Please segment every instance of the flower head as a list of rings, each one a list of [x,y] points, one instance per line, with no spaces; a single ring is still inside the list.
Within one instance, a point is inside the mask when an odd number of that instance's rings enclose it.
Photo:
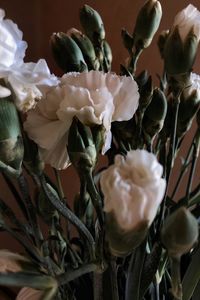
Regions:
[[[68,132],[75,115],[83,124],[90,126],[101,125],[105,128],[104,143],[102,151],[103,153],[109,149],[111,141],[111,132],[110,130],[112,121],[122,121],[131,119],[138,106],[139,94],[136,82],[130,78],[126,77],[121,77],[111,73],[105,74],[98,71],[91,71],[80,73],[68,73],[62,77],[60,85],[55,87],[50,88],[46,95],[37,105],[35,109],[29,113],[25,124],[25,128],[30,138],[34,140],[40,147],[41,152],[45,161],[58,169],[65,169],[69,164],[69,160],[66,148],[68,140]]]
[[[25,51],[27,47],[27,43],[24,41],[22,39],[23,34],[18,28],[16,24],[10,20],[4,19],[5,13],[1,8],[0,10],[0,78],[3,78],[10,88],[14,94],[14,100],[19,110],[26,111],[30,109],[34,106],[36,102],[42,95],[40,87],[45,85],[50,86],[58,84],[58,80],[55,76],[51,74],[49,70],[45,60],[41,59],[36,63],[24,63]]]
[[[104,211],[107,213],[113,213],[117,222],[118,226],[124,230],[132,230],[145,226],[149,227],[154,219],[156,215],[159,206],[163,198],[166,184],[165,180],[161,178],[163,170],[162,166],[158,162],[155,156],[145,150],[129,151],[125,159],[122,155],[116,155],[114,165],[110,166],[107,170],[103,171],[100,180],[102,191],[104,195]]]
[[[22,63],[25,55],[25,51],[27,47],[27,43],[26,42],[22,40],[22,32],[19,30],[17,25],[12,21],[8,19],[4,19],[5,15],[5,11],[1,9],[0,10],[0,68],[4,67],[7,68],[17,64],[18,65]]]

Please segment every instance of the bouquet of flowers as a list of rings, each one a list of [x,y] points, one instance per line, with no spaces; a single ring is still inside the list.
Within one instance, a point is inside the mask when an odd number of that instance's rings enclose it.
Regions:
[[[0,199],[0,232],[6,232],[18,241],[25,250],[19,255],[6,249],[0,249],[0,288],[10,299],[25,300],[75,299],[114,300],[199,300],[200,276],[199,258],[200,248],[198,241],[200,206],[200,183],[194,184],[200,145],[200,77],[192,72],[200,38],[200,12],[191,4],[177,15],[171,28],[161,33],[157,42],[163,64],[163,74],[158,76],[159,86],[155,86],[148,71],[137,72],[137,63],[157,32],[162,15],[161,3],[156,0],[147,0],[138,13],[133,33],[122,30],[122,41],[129,54],[126,62],[121,64],[120,75],[111,72],[112,54],[110,46],[106,40],[103,22],[99,13],[87,5],[80,9],[80,20],[83,32],[73,28],[66,33],[54,33],[51,38],[52,53],[58,65],[65,74],[60,78],[51,74],[45,60],[41,59],[36,63],[23,62],[27,45],[16,24],[5,18],[4,10],[0,10],[0,166],[2,176],[20,211],[20,215],[9,205],[7,199]],[[61,178],[60,172],[72,165],[81,180],[73,199],[67,199],[62,186],[69,184],[67,178]],[[176,176],[173,170],[177,168],[181,149],[193,123],[193,137]],[[187,178],[183,198],[177,199],[176,194],[182,183],[183,178]],[[55,175],[53,180],[45,169],[46,164],[50,165]],[[107,158],[103,167],[99,167],[99,158],[103,155]],[[12,286],[17,287],[17,296],[14,291]]]

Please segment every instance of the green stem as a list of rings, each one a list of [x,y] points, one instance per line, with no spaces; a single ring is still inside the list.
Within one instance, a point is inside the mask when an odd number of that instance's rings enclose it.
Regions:
[[[65,197],[62,185],[60,174],[58,170],[54,168],[54,171],[57,183],[58,189],[58,191],[60,199],[64,199]]]
[[[111,284],[112,296],[112,300],[119,300],[118,286],[117,277],[117,271],[116,260],[112,259],[110,263],[110,276]]]
[[[77,269],[73,270],[69,270],[65,273],[58,276],[57,276],[56,280],[57,279],[59,285],[64,285],[69,282],[72,281],[77,278],[83,275],[88,273],[97,271],[99,268],[99,266],[97,264],[93,263],[89,264],[86,264]]]
[[[200,257],[200,245],[199,245],[195,253],[193,254],[191,262],[184,276],[182,284],[183,286],[183,300],[190,300],[193,295],[194,291],[197,286],[197,285],[200,280],[200,269],[199,265]]]
[[[69,220],[85,237],[89,245],[89,251],[92,259],[94,259],[95,255],[95,243],[93,238],[91,234],[82,221],[80,221],[78,217],[69,209],[66,206],[61,200],[59,201],[58,202],[58,198],[54,196],[54,194],[48,189],[44,176],[42,176],[40,177],[41,185],[48,199],[54,207],[58,210],[60,214]]]

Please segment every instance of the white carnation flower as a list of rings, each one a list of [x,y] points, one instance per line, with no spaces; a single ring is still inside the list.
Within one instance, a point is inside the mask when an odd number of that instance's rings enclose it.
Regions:
[[[25,287],[26,288],[22,288],[19,292],[17,296],[16,300],[38,300],[42,299],[43,296],[44,298],[44,291],[34,289]]]
[[[23,33],[18,29],[16,24],[10,20],[4,19],[5,13],[1,8],[0,10],[0,78],[3,78],[10,87],[14,93],[15,97],[14,98],[16,104],[19,110],[26,111],[34,107],[36,102],[42,95],[41,91],[41,87],[46,86],[50,86],[57,85],[59,81],[53,74],[51,74],[45,60],[41,59],[36,63],[24,63],[23,59],[25,55],[25,51],[27,47],[27,43],[22,40]]]
[[[13,65],[20,65],[23,61],[23,59],[25,55],[25,51],[27,47],[27,43],[26,42],[22,40],[22,32],[19,30],[17,25],[12,21],[8,19],[4,19],[5,15],[5,14],[4,10],[0,9],[0,69],[4,68],[8,68],[12,66]]]
[[[126,158],[118,154],[115,158],[115,163],[106,170],[102,172],[100,180],[102,191],[104,195],[104,211],[108,213],[113,213],[120,228],[124,230],[133,230],[145,224],[150,226],[156,215],[159,206],[164,196],[166,185],[166,181],[162,178],[163,168],[158,162],[155,156],[145,150],[139,150],[133,151],[128,152]]]
[[[63,76],[61,80],[61,84],[57,87],[53,87],[47,91],[46,96],[40,100],[35,109],[29,112],[25,125],[25,129],[30,137],[40,146],[40,150],[45,161],[58,169],[65,169],[69,164],[69,160],[66,148],[68,132],[74,116],[76,116],[84,125],[103,125],[105,128],[105,140],[103,149],[103,153],[109,149],[111,141],[111,122],[116,121],[122,121],[131,119],[137,108],[139,98],[138,87],[135,81],[128,77],[119,76],[109,73],[105,74],[98,71],[91,71],[80,73],[69,73]]]
[[[195,7],[191,4],[188,5],[188,6],[177,14],[174,21],[174,29],[177,25],[178,26],[179,32],[182,40],[184,41],[190,31],[193,30],[193,31],[199,41],[200,39],[200,13],[196,7]]]

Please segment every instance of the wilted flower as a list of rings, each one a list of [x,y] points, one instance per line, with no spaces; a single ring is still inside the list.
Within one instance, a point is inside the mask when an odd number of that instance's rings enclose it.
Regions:
[[[25,51],[27,47],[27,43],[22,40],[22,32],[18,29],[17,25],[10,20],[4,19],[5,13],[1,8],[0,11],[0,78],[3,78],[13,91],[14,92],[16,104],[19,110],[26,111],[33,107],[35,105],[35,101],[41,97],[41,92],[39,88],[40,86],[45,85],[50,86],[58,84],[58,79],[53,75],[51,75],[45,60],[41,59],[36,63],[24,63],[23,59],[25,55]]]
[[[149,227],[156,215],[159,206],[164,195],[166,183],[164,179],[161,178],[163,170],[162,166],[158,162],[155,156],[145,150],[139,150],[133,151],[133,150],[127,153],[126,159],[120,155],[115,156],[115,163],[106,170],[102,172],[100,181],[103,194],[104,194],[104,212],[113,212],[120,227],[126,230],[134,230],[134,228],[145,223]]]
[[[53,87],[47,92],[45,97],[39,102],[35,110],[31,111],[28,115],[27,121],[25,123],[25,128],[30,138],[32,139],[40,146],[41,152],[45,161],[58,169],[65,169],[69,164],[69,160],[66,148],[68,137],[68,132],[75,115],[83,124],[91,126],[96,125],[102,125],[105,129],[103,153],[109,149],[111,141],[111,133],[110,129],[112,121],[118,121],[129,120],[133,115],[137,109],[139,96],[138,89],[136,82],[130,78],[126,77],[120,77],[112,73],[105,74],[98,71],[91,71],[80,73],[69,73],[63,76],[61,80],[61,84],[57,87]]]

